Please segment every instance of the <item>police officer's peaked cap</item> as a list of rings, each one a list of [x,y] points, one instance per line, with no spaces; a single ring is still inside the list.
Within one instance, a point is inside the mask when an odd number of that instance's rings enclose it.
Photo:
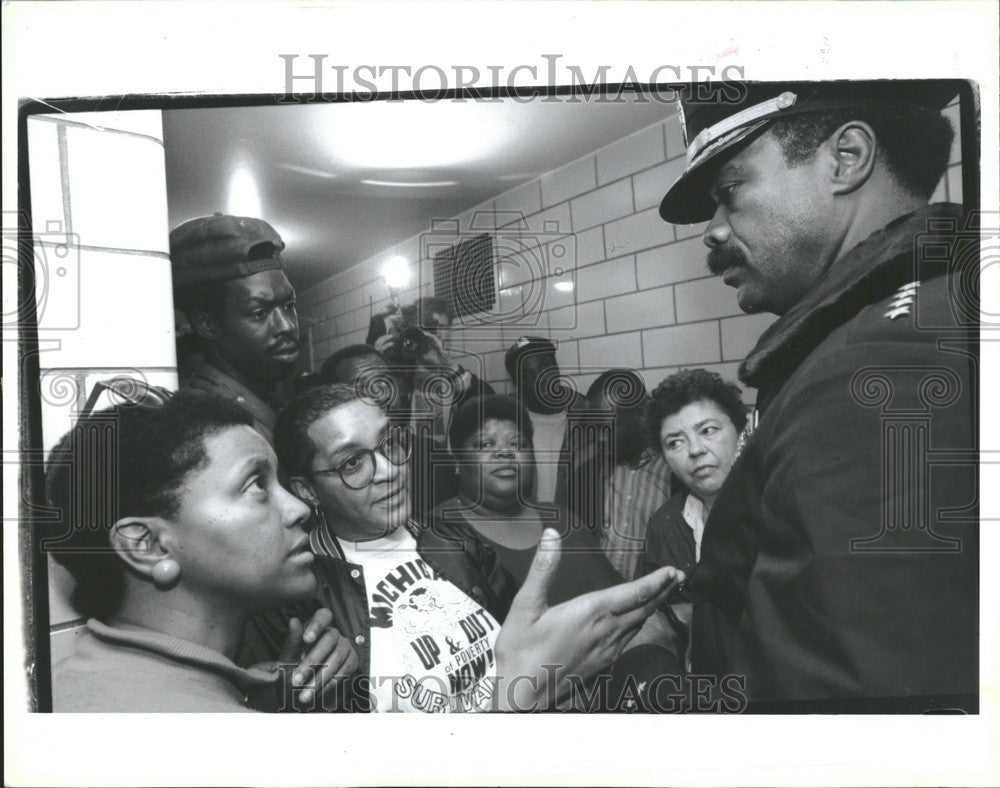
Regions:
[[[541,337],[522,336],[505,352],[505,367],[509,375],[513,379],[520,360],[525,356],[533,354],[548,353],[556,354],[556,346],[548,339]]]
[[[733,152],[734,147],[776,119],[823,111],[909,105],[920,106],[939,111],[958,95],[961,83],[955,80],[881,80],[877,81],[857,81],[750,83],[725,82],[693,85],[682,90],[678,103],[678,112],[687,153],[687,168],[670,188],[660,204],[660,215],[666,221],[677,224],[687,224],[710,220],[716,208],[708,193],[705,178],[709,162],[721,163],[725,151]]]
[[[170,232],[169,241],[174,284],[180,286],[223,282],[243,278],[265,270],[285,268],[280,254],[286,245],[271,225],[260,219],[217,214],[196,218],[183,223]]]

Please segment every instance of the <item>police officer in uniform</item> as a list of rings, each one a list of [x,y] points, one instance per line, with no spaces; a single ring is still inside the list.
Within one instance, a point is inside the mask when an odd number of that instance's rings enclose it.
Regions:
[[[688,165],[661,202],[661,218],[672,223],[708,222],[703,235],[710,270],[734,288],[741,310],[780,315],[740,366],[740,380],[758,390],[757,409],[705,528],[700,561],[688,583],[695,603],[692,637],[693,672],[745,676],[745,694],[757,709],[923,710],[942,707],[978,708],[978,528],[975,413],[977,402],[975,278],[980,260],[959,204],[927,204],[948,163],[953,130],[940,110],[959,93],[960,83],[906,81],[727,85],[713,96],[700,85],[680,98]]]
[[[217,214],[184,222],[169,234],[176,308],[181,312],[181,324],[190,334],[178,359],[181,387],[215,393],[237,402],[251,412],[257,429],[271,441],[277,413],[285,399],[299,353],[300,343],[294,291],[286,275],[281,254],[285,245],[275,229],[261,219]]]

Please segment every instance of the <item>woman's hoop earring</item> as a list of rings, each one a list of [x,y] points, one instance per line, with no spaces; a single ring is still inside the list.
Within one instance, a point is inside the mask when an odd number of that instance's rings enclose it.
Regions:
[[[175,560],[168,558],[164,558],[159,561],[153,566],[152,573],[153,580],[155,585],[162,590],[167,590],[175,585],[180,575],[180,566]]]

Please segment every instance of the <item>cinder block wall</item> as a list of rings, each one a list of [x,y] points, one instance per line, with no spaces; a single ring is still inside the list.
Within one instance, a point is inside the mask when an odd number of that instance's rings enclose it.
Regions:
[[[507,192],[419,236],[415,236],[300,294],[302,314],[311,325],[315,369],[335,349],[364,340],[370,315],[387,305],[389,293],[380,277],[381,267],[392,255],[401,254],[419,269],[419,282],[400,298],[404,304],[433,291],[429,250],[483,231],[496,233],[499,296],[496,310],[460,319],[453,334],[453,349],[465,367],[475,370],[501,392],[512,390],[503,365],[503,352],[522,334],[544,335],[556,342],[561,368],[583,392],[598,373],[613,366],[640,369],[650,389],[672,371],[700,365],[735,381],[737,366],[776,317],[769,315],[744,315],[737,306],[734,292],[707,271],[701,234],[705,225],[672,226],[658,218],[658,203],[669,184],[682,172],[685,160],[679,126],[672,116]],[[957,139],[947,172],[932,201],[961,201],[961,157]],[[944,111],[958,129],[957,102]],[[751,403],[756,393],[749,389],[744,396]]]

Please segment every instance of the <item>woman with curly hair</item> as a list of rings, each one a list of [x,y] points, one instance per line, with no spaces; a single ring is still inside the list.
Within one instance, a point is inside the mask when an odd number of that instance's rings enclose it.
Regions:
[[[698,560],[705,521],[734,460],[738,439],[746,424],[747,416],[739,387],[704,369],[689,369],[677,372],[663,380],[653,392],[647,407],[647,428],[651,444],[660,448],[675,480],[683,486],[650,518],[644,562],[646,573],[661,566],[674,566],[689,573]]]

